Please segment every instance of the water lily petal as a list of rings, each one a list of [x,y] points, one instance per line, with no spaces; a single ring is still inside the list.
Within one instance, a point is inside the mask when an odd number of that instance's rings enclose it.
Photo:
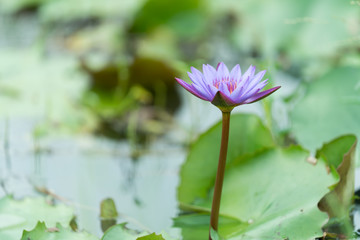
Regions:
[[[218,89],[211,84],[208,84],[208,88],[212,97],[211,96],[211,100],[216,94],[219,90],[220,89]]]
[[[203,86],[203,80],[201,76],[193,74],[194,73],[187,72],[189,73],[187,73],[193,84],[200,85],[198,86]]]
[[[261,80],[265,74],[266,72],[266,70],[264,70],[258,73],[252,78],[251,82],[248,87],[248,90],[250,90],[258,84]]]
[[[268,81],[267,79],[261,82],[256,84],[255,86],[251,87],[249,86],[244,92],[242,96],[241,96],[244,100],[248,98],[252,95],[255,94],[265,87]]]
[[[253,96],[247,99],[244,103],[247,104],[255,102],[260,100],[271,94],[280,88],[282,86],[278,86],[273,88],[272,88],[261,92],[256,94]]]
[[[247,86],[249,85],[249,81],[250,81],[255,72],[256,67],[251,65],[246,72],[242,75],[240,80],[238,84],[238,88],[239,86],[240,88],[246,85]],[[245,90],[248,87],[244,87]]]
[[[249,79],[243,80],[246,84],[245,86],[237,86],[237,88],[232,92],[230,96],[234,101],[239,102],[239,98],[242,96],[243,96],[245,90],[246,90],[245,88],[248,83],[249,85],[250,77],[247,78]]]
[[[192,73],[188,72],[188,75],[190,79],[191,79],[193,84],[191,85],[199,91],[204,93],[207,96],[209,96],[210,92],[209,91],[206,83],[205,83],[203,78],[204,78],[203,74],[199,71],[197,72]]]
[[[190,85],[194,88],[193,89],[197,91],[197,93],[198,93],[207,99],[207,100],[212,99],[213,93],[212,95],[208,89],[208,87],[205,87],[194,84]]]
[[[222,81],[224,79],[229,78],[229,71],[225,64],[222,62],[221,61],[218,65],[217,70],[217,79],[218,81]]]
[[[206,64],[203,65],[203,73],[194,67],[191,67],[191,72],[188,72],[189,77],[193,83],[189,84],[181,79],[176,78],[179,84],[183,86],[187,90],[194,95],[204,100],[209,101],[220,108],[223,111],[230,111],[235,107],[239,105],[251,103],[259,100],[267,96],[277,90],[280,87],[276,87],[262,92],[259,92],[267,85],[267,80],[262,81],[266,71],[261,71],[255,75],[256,67],[251,65],[243,75],[241,75],[241,69],[239,65],[233,67],[230,73],[226,65],[222,62],[220,62],[216,69],[210,65]]]
[[[219,90],[227,96],[230,96],[230,92],[226,83],[225,82],[221,82],[219,85]]]
[[[208,99],[197,91],[197,90],[193,88],[194,87],[184,81],[178,78],[175,78],[178,83],[188,91],[197,97],[199,97],[201,99],[205,100],[210,101],[210,99]]]
[[[230,79],[234,80],[237,84],[239,83],[241,76],[241,69],[239,64],[238,64],[231,70],[230,75]]]
[[[208,84],[213,84],[216,77],[216,71],[212,66],[208,65],[205,65],[204,63],[203,68],[203,72],[205,79]]]

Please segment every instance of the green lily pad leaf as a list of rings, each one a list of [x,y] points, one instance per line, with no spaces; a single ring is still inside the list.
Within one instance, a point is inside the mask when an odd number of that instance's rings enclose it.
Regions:
[[[15,200],[10,197],[5,197],[0,200],[0,218],[6,216],[11,216],[7,225],[4,225],[3,220],[0,229],[0,239],[13,240],[18,240],[21,236],[24,229],[29,230],[33,229],[36,225],[38,221],[45,221],[48,227],[56,227],[56,223],[60,223],[64,226],[68,226],[73,217],[73,210],[70,208],[62,204],[59,204],[55,206],[48,204],[44,198],[26,198],[22,200]]]
[[[154,233],[149,234],[148,232],[137,232],[126,227],[126,223],[121,223],[123,224],[118,224],[113,226],[107,230],[101,239],[102,240],[174,240],[173,238],[169,237],[166,233],[162,233],[158,235]]]
[[[116,209],[115,202],[110,198],[106,198],[108,199],[104,199],[101,203],[100,209],[101,225],[102,230],[104,233],[107,229],[116,224],[118,215],[118,213]]]
[[[137,236],[136,237],[137,233],[128,229],[125,227],[126,223],[121,223],[123,224],[118,224],[113,226],[107,230],[101,239],[102,240],[136,240],[137,237],[145,235],[146,234],[141,234]]]
[[[210,235],[212,240],[220,240],[221,239],[217,231],[215,231],[212,227],[210,230]]]
[[[104,199],[101,203],[100,216],[102,218],[114,218],[118,217],[118,212],[117,212],[114,200],[110,198],[106,198],[108,199]]]
[[[207,213],[203,212],[195,214],[188,214],[180,216],[174,219],[174,227],[181,228],[182,230],[182,235],[184,240],[191,239],[204,239],[209,235],[210,213],[208,209]],[[241,226],[246,227],[249,223],[242,222],[235,218],[227,216],[219,216],[219,224],[221,227],[221,236],[229,236],[233,233],[237,231]]]
[[[146,236],[145,236],[137,238],[136,240],[166,240],[161,236],[163,235],[157,235],[154,233],[151,234]]]
[[[297,240],[312,239],[323,234],[321,228],[328,219],[327,215],[319,210],[317,206],[318,202],[328,191],[328,187],[336,182],[332,174],[327,174],[325,164],[320,161],[314,166],[306,161],[309,153],[300,147],[294,146],[286,149],[276,148],[264,150],[246,158],[240,156],[232,161],[226,170],[220,212],[221,216],[229,216],[242,222],[232,233],[224,235],[222,223],[218,224],[220,236],[230,239],[283,239],[287,238]],[[197,201],[195,205],[210,210],[212,199],[212,192],[208,197]],[[208,229],[201,233],[197,231],[197,239],[205,239],[208,233]]]
[[[63,239],[70,240],[98,240],[98,238],[88,233],[84,232],[75,232],[70,229],[71,228],[64,228],[61,224],[57,224],[56,227],[52,228],[47,228],[44,222],[38,222],[38,223],[34,229],[30,231],[24,231],[21,240],[65,240]]]
[[[290,115],[292,122],[292,130],[298,142],[303,146],[313,151],[321,147],[324,142],[344,134],[353,133],[360,137],[359,119],[360,121],[360,92],[359,83],[360,69],[351,67],[341,67],[332,70],[322,77],[308,84],[305,95],[295,106]]]
[[[22,217],[16,215],[8,214],[0,214],[0,230],[6,228],[15,226],[21,224],[22,224],[27,220]]]
[[[345,159],[344,158],[344,154],[345,154],[349,151],[356,141],[356,137],[353,135],[346,135],[337,138],[329,142],[324,144],[321,149],[317,150],[316,154],[316,158],[321,160],[324,161],[329,168],[333,174],[334,178],[339,178],[339,174],[336,170]],[[352,182],[354,181],[353,179]]]
[[[193,145],[190,150],[187,160],[181,170],[181,182],[178,189],[178,197],[180,202],[185,203],[191,203],[197,198],[205,198],[214,183],[217,167],[221,134],[221,122],[220,122],[202,135],[199,138]],[[231,115],[228,154],[227,162],[230,163],[236,158],[240,156],[246,156],[262,149],[274,146],[274,141],[269,130],[264,126],[259,118],[255,115],[237,114]]]
[[[323,211],[327,212],[330,218],[334,219],[338,219],[342,221],[341,227],[337,226],[336,233],[351,235],[353,231],[351,222],[349,215],[350,208],[353,202],[354,185],[355,177],[355,153],[357,141],[355,136],[351,135],[340,137],[324,145],[324,147],[317,152],[317,156],[329,164],[329,167],[336,167],[336,172],[340,179],[331,192],[330,192],[323,197],[319,203],[319,208]],[[331,229],[326,232],[332,232]]]

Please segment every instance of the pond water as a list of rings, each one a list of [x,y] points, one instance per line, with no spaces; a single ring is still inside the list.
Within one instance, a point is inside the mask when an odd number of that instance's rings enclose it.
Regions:
[[[4,190],[18,198],[29,196],[40,195],[34,187],[45,188],[65,202],[75,208],[80,227],[100,236],[99,208],[101,200],[110,197],[114,199],[120,214],[120,221],[127,221],[135,227],[141,229],[148,229],[154,231],[169,230],[172,224],[171,218],[176,216],[177,212],[176,189],[179,179],[178,172],[181,164],[185,158],[186,152],[182,144],[169,134],[156,141],[136,159],[132,158],[131,146],[125,141],[114,141],[90,135],[63,136],[34,139],[33,130],[42,119],[30,117],[7,118],[0,122],[0,134],[3,145],[3,155],[0,162],[0,175],[3,182],[4,188],[0,188],[0,196],[6,195]]]
[[[74,208],[80,228],[101,237],[100,218],[100,202],[106,198],[113,198],[120,214],[119,222],[127,221],[131,227],[159,232],[164,230],[175,236],[179,236],[179,230],[171,228],[173,219],[179,213],[176,191],[180,179],[179,174],[181,166],[187,155],[187,143],[220,119],[221,115],[217,109],[210,104],[194,98],[184,91],[181,91],[183,105],[174,118],[176,123],[172,130],[153,142],[134,159],[131,147],[127,141],[114,141],[88,134],[51,135],[45,138],[35,139],[33,132],[35,127],[46,118],[46,112],[39,107],[35,110],[30,109],[31,105],[25,98],[26,109],[19,108],[18,112],[27,114],[13,116],[4,114],[4,109],[12,108],[12,104],[2,107],[0,122],[0,165],[0,198],[8,193],[18,198],[29,196],[39,196],[40,192],[46,191],[62,202]],[[48,73],[31,75],[28,73],[46,69],[53,74],[53,70],[59,68],[56,61],[50,66],[45,66],[35,60],[24,63],[18,59],[23,59],[23,52],[14,54],[13,48],[30,46],[38,34],[39,28],[36,18],[26,16],[15,19],[0,16],[0,36],[8,36],[0,38],[0,51],[5,54],[0,54],[0,80],[14,81],[13,85],[25,88],[19,91],[20,95],[31,87],[35,83],[27,80],[27,85],[22,85],[29,77],[39,82],[35,88],[37,93],[47,92],[53,83],[42,85],[42,78],[46,83]],[[237,109],[233,112],[250,112],[265,118],[259,103]],[[22,69],[17,72],[11,72],[11,78],[3,78],[6,72],[15,66],[20,68],[23,63],[29,70]],[[360,211],[356,210],[354,214],[355,229],[360,228]],[[81,95],[86,84],[80,84],[79,88],[72,88],[75,95]],[[356,171],[356,189],[360,189],[360,169]],[[283,114],[274,114],[278,116],[277,122],[284,121],[283,125],[289,124]],[[58,76],[59,90],[65,83],[62,74],[54,74]],[[41,105],[46,105],[48,97],[39,99]],[[35,69],[34,65],[40,65],[39,69]],[[282,86],[291,82],[281,82]],[[283,92],[290,88],[283,87]],[[68,88],[61,91],[68,93]],[[294,89],[298,85],[291,85]],[[66,65],[63,69],[68,70]]]
[[[38,196],[42,192],[49,193],[60,201],[73,207],[80,227],[100,237],[101,233],[99,216],[100,210],[100,202],[107,197],[114,199],[120,216],[118,222],[127,221],[131,227],[159,232],[165,230],[174,236],[179,235],[179,230],[171,228],[172,218],[178,214],[176,191],[179,180],[179,172],[182,162],[186,159],[187,150],[186,143],[216,122],[221,116],[217,109],[207,103],[190,97],[183,92],[184,104],[175,117],[176,124],[173,130],[151,143],[148,147],[141,150],[137,158],[132,157],[132,150],[130,144],[126,141],[115,141],[88,134],[79,135],[58,135],[35,139],[32,131],[43,118],[26,117],[8,118],[0,121],[0,134],[3,145],[3,155],[0,162],[0,175],[3,186],[0,190],[0,198],[7,193],[13,194],[17,198],[29,196]],[[241,111],[252,112],[261,115],[260,105],[253,105],[252,109],[245,106]]]
[[[11,166],[7,166],[6,161],[2,161],[1,171],[6,191],[19,197],[39,195],[35,188],[45,188],[53,194],[61,201],[74,207],[80,227],[85,229],[97,235],[101,233],[99,218],[99,207],[102,200],[109,197],[114,199],[120,216],[120,221],[127,221],[136,228],[157,231],[170,229],[172,222],[171,218],[176,216],[177,212],[176,189],[179,180],[178,173],[181,164],[185,157],[185,152],[181,145],[162,140],[153,144],[147,152],[136,159],[131,158],[130,146],[125,142],[114,142],[106,139],[91,137],[59,137],[36,143],[38,151],[34,151],[34,140],[30,136],[32,129],[30,124],[23,125],[23,121],[11,121],[9,131],[9,154]],[[1,197],[5,193],[3,188],[0,192]]]

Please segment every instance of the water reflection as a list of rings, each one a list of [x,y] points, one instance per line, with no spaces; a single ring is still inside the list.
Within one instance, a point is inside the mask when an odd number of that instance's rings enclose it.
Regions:
[[[6,195],[4,189],[18,197],[39,195],[39,191],[50,195],[74,207],[78,218],[79,227],[87,230],[99,236],[101,235],[99,216],[99,205],[102,200],[108,197],[113,198],[120,214],[119,221],[128,221],[131,226],[141,229],[148,229],[154,231],[169,230],[172,224],[171,218],[176,216],[177,212],[176,189],[178,182],[178,171],[185,154],[180,144],[173,144],[165,139],[154,142],[145,154],[140,154],[135,158],[131,156],[131,150],[127,142],[116,142],[106,139],[89,136],[67,137],[61,136],[44,139],[34,139],[31,134],[36,121],[20,120],[9,120],[9,137],[8,142],[9,156],[12,160],[12,171],[2,166],[7,164],[2,161],[1,172],[3,187],[0,191],[0,196]],[[7,136],[2,129],[1,136]]]

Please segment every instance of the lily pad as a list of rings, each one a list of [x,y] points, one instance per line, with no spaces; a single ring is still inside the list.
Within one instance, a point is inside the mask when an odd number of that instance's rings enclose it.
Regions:
[[[317,203],[328,191],[327,187],[333,184],[335,180],[325,169],[325,164],[319,162],[315,167],[306,161],[309,153],[300,147],[293,146],[287,149],[276,148],[265,150],[244,159],[240,156],[232,162],[226,171],[220,211],[222,215],[232,217],[248,224],[239,224],[237,231],[225,236],[220,223],[220,235],[231,239],[283,239],[287,237],[291,239],[312,239],[323,234],[321,228],[329,217],[317,208]],[[206,199],[198,200],[197,205],[210,210],[212,197],[207,197]],[[200,239],[206,238],[208,229],[196,237]]]
[[[216,174],[219,150],[221,134],[221,124],[220,122],[202,135],[199,138],[191,147],[187,160],[181,170],[181,182],[178,189],[178,198],[181,203],[191,203],[198,198],[205,198],[214,183]],[[236,158],[240,156],[244,157],[260,150],[271,147],[275,145],[274,141],[270,132],[262,123],[258,117],[254,115],[235,114],[231,116],[228,155],[227,162],[230,163]]]
[[[29,231],[24,231],[23,235],[21,239],[22,240],[77,240],[98,240],[98,238],[88,233],[84,232],[75,232],[73,231],[69,228],[64,228],[61,224],[57,224],[55,228],[47,228],[44,222],[39,222],[33,230]]]
[[[360,121],[360,69],[352,67],[340,67],[332,70],[320,78],[312,82],[307,85],[307,90],[304,97],[295,105],[290,115],[292,122],[292,130],[298,142],[307,149],[314,151],[320,147],[323,143],[341,135],[352,133],[359,137],[360,133],[359,123]]]
[[[161,235],[157,235],[154,233],[151,234],[146,236],[145,236],[137,238],[137,240],[165,240]]]
[[[148,234],[150,233],[144,232],[137,232],[133,230],[126,228],[126,223],[122,223],[122,224],[115,225],[108,229],[105,233],[101,240],[166,240],[174,240],[166,235],[165,239],[161,234],[158,235],[154,233]]]
[[[319,207],[322,211],[327,212],[333,223],[341,221],[341,224],[336,224],[336,230],[328,229],[327,232],[334,232],[338,234],[344,234],[348,236],[351,236],[353,229],[349,215],[350,215],[350,209],[353,202],[353,198],[355,181],[355,151],[357,142],[356,137],[352,135],[347,135],[334,140],[327,144],[317,152],[317,156],[328,163],[329,168],[336,168],[336,173],[332,173],[338,175],[339,181],[332,187],[332,191],[324,196],[319,203]]]
[[[4,216],[8,216],[9,221],[6,225],[4,221],[1,221],[0,230],[0,239],[13,240],[17,240],[21,238],[21,235],[24,229],[29,230],[35,227],[38,221],[45,221],[48,227],[55,227],[57,222],[64,226],[68,226],[74,215],[72,209],[62,204],[59,204],[55,206],[50,204],[46,202],[46,199],[42,198],[26,198],[22,200],[15,200],[10,197],[5,197],[0,200],[0,221]]]

